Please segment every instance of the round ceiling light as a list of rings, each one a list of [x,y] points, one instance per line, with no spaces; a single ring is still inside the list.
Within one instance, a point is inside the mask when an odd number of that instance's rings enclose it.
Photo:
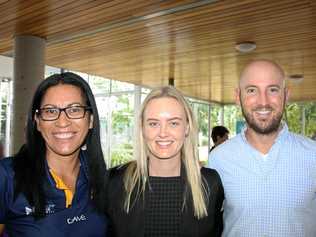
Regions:
[[[256,48],[256,43],[251,41],[244,41],[246,42],[241,42],[236,44],[235,47],[235,49],[239,52],[244,53],[248,53],[254,51]]]

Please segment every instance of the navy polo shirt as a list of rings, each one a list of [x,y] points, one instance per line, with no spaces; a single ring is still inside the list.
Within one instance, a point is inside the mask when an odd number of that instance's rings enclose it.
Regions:
[[[66,200],[64,191],[56,188],[54,179],[50,174],[47,166],[47,176],[48,176],[46,192],[47,198],[46,212],[48,216],[35,221],[32,215],[33,209],[28,202],[23,194],[20,194],[15,201],[13,200],[14,182],[14,173],[12,167],[12,158],[7,158],[0,161],[0,223],[4,223],[9,236],[20,237],[69,237],[73,236],[78,237],[102,237],[106,236],[107,222],[107,218],[99,214],[93,209],[93,205],[90,198],[87,168],[84,157],[81,153],[80,158],[81,165],[76,185],[76,189],[74,194],[71,207],[66,208]]]

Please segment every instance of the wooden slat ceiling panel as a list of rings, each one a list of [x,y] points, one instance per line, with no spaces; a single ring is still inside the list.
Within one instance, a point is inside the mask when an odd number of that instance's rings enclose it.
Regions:
[[[304,74],[304,81],[299,84],[289,82],[289,86],[292,91],[292,100],[316,100],[316,13],[315,1],[309,0],[264,0],[221,0],[213,2],[209,1],[177,0],[162,1],[154,0],[117,0],[111,1],[45,0],[37,1],[33,0],[21,1],[13,0],[0,4],[0,12],[7,12],[0,20],[0,53],[5,54],[13,51],[13,35],[26,34],[38,35],[47,39],[47,64],[55,66],[102,76],[113,79],[152,87],[167,84],[170,77],[174,78],[176,87],[187,95],[209,101],[228,103],[234,103],[234,92],[241,68],[250,60],[256,58],[266,58],[275,60],[283,66],[287,74]],[[253,53],[245,54],[238,53],[234,48],[235,44],[242,41],[255,41],[258,47]]]
[[[28,34],[37,35],[49,39],[56,39],[61,38],[96,27],[107,22],[123,21],[132,17],[139,15],[146,15],[156,10],[161,10],[179,5],[185,3],[197,2],[193,0],[186,0],[178,1],[172,0],[163,2],[151,0],[139,0],[135,1],[123,0],[108,1],[100,0],[81,1],[75,0],[30,0],[26,1],[20,0],[12,0],[4,3],[0,5],[0,12],[3,12],[6,17],[0,19],[0,27],[1,37],[11,37],[20,34]]]

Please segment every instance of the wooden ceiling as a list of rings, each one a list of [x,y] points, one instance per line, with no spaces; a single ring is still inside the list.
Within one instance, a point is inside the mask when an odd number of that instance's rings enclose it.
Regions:
[[[151,87],[168,84],[168,78],[174,78],[176,87],[189,96],[213,102],[234,103],[234,91],[241,68],[250,60],[256,58],[272,59],[281,64],[287,74],[304,74],[304,80],[300,83],[289,83],[292,93],[292,101],[316,100],[316,1],[311,0],[187,0],[61,0],[0,0],[0,55],[12,55],[14,40],[14,36],[23,34],[40,36],[47,39],[46,64],[53,66],[84,72],[113,79]],[[235,51],[235,44],[243,41],[254,41],[258,45],[254,52],[246,54]]]

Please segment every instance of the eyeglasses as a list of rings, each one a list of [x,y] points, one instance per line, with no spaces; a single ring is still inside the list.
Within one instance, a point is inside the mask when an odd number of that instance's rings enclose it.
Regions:
[[[68,119],[80,119],[84,117],[85,117],[86,111],[91,111],[91,107],[83,106],[70,106],[72,107],[60,108],[54,107],[44,108],[38,109],[35,111],[43,121],[51,121],[58,120],[62,111],[64,111]]]

